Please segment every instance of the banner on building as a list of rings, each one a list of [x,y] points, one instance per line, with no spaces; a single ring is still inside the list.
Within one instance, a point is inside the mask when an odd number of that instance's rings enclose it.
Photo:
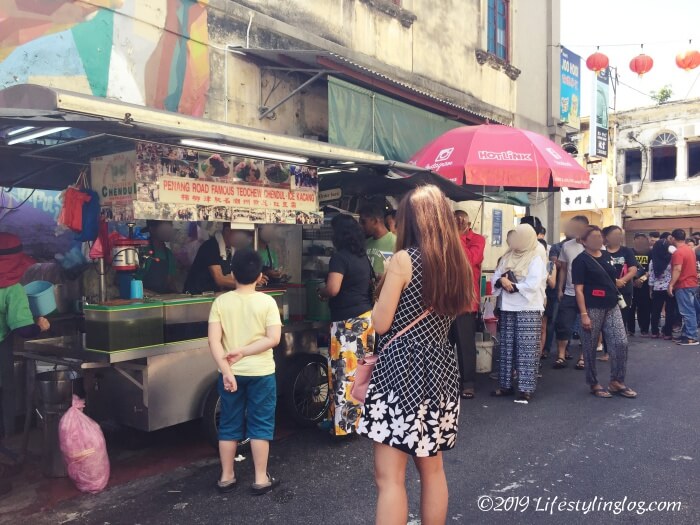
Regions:
[[[598,210],[608,208],[608,175],[605,173],[590,176],[591,183],[589,189],[579,190],[569,190],[564,187],[561,191],[561,212],[571,211]]]
[[[580,98],[581,94],[580,75],[581,57],[562,46],[560,56],[560,120],[569,126],[580,130]]]
[[[593,97],[591,111],[591,118],[589,136],[589,156],[607,158],[608,154],[608,131],[609,127],[608,122],[610,71],[609,68],[597,73],[594,77]]]

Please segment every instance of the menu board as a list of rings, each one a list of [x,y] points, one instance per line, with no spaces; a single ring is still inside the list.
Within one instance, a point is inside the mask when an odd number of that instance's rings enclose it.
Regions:
[[[323,222],[323,214],[318,211],[318,175],[315,167],[227,155],[207,153],[187,148],[138,141],[135,151],[93,159],[91,164],[93,188],[97,179],[106,189],[102,203],[104,216],[109,220],[154,219],[159,220],[241,222],[248,223],[315,224]]]

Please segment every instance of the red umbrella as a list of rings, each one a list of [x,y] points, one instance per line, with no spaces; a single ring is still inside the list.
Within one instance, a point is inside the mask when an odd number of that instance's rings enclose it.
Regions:
[[[413,156],[410,162],[421,167],[428,168],[457,184],[520,189],[524,188],[546,190],[551,188],[587,189],[590,184],[589,174],[572,156],[546,137],[526,130],[500,125],[486,125],[455,128],[434,139]]]

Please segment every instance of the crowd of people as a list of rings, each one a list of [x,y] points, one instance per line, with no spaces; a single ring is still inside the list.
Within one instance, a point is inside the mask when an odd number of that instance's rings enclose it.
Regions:
[[[329,301],[332,322],[329,353],[330,416],[323,426],[335,436],[363,435],[374,442],[375,477],[378,489],[377,524],[406,523],[408,513],[405,476],[408,459],[413,458],[421,477],[421,518],[423,523],[445,523],[447,508],[447,486],[441,454],[456,444],[461,399],[475,398],[476,338],[480,314],[480,278],[486,239],[473,231],[465,204],[452,205],[435,186],[423,186],[406,194],[396,212],[386,214],[382,206],[365,206],[357,219],[342,213],[332,219],[334,252],[325,284],[318,289],[319,298]],[[543,238],[545,231],[537,217],[526,217],[507,237],[508,250],[499,261],[492,279],[499,325],[495,397],[512,396],[517,403],[528,404],[533,400],[541,367],[553,348],[555,370],[569,366],[571,341],[578,339],[581,347],[575,367],[583,370],[591,393],[598,398],[638,396],[626,383],[628,337],[639,329],[641,336],[673,338],[682,346],[698,345],[698,267],[695,249],[683,230],[635,235],[634,249],[624,246],[622,228],[613,225],[602,229],[589,223],[583,215],[567,222],[564,240],[549,247]],[[263,278],[263,260],[252,250],[238,250],[231,261],[232,274],[241,287],[216,299],[210,321],[210,345],[220,370],[222,475],[217,487],[224,493],[237,485],[233,465],[237,442],[247,436],[252,439],[255,478],[252,493],[265,494],[279,483],[266,469],[274,416],[274,370],[271,349],[279,339],[280,316],[273,304],[257,294],[254,283]],[[610,360],[610,379],[605,386],[597,376],[596,361]],[[361,398],[355,392],[361,381],[359,370],[375,362]],[[659,327],[662,312],[666,323]]]

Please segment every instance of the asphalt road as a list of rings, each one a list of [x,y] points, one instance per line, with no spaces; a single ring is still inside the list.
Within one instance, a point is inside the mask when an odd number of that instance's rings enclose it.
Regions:
[[[700,524],[700,406],[697,395],[700,390],[700,347],[684,348],[661,341],[632,338],[627,383],[639,392],[638,399],[597,399],[587,393],[583,373],[570,367],[562,371],[545,368],[534,402],[527,406],[488,396],[493,384],[485,375],[480,378],[476,399],[463,402],[457,448],[445,454],[450,500],[448,523],[603,523]],[[254,499],[246,490],[253,473],[249,456],[237,465],[240,484],[236,492],[223,498],[213,488],[219,472],[215,458],[167,474],[116,487],[96,496],[85,496],[64,504],[53,512],[31,517],[27,523],[126,524],[373,524],[375,501],[371,444],[365,439],[336,442],[314,430],[304,430],[272,445],[271,471],[284,482],[275,493]],[[407,477],[412,523],[419,523],[419,480],[413,467]],[[635,502],[681,502],[677,511],[639,513],[628,508]],[[626,509],[620,513],[604,509],[606,502],[625,502]],[[574,508],[595,503],[594,511],[558,510],[558,505]],[[607,377],[607,364],[599,363],[600,378]],[[481,510],[478,505],[499,507],[501,512]]]

